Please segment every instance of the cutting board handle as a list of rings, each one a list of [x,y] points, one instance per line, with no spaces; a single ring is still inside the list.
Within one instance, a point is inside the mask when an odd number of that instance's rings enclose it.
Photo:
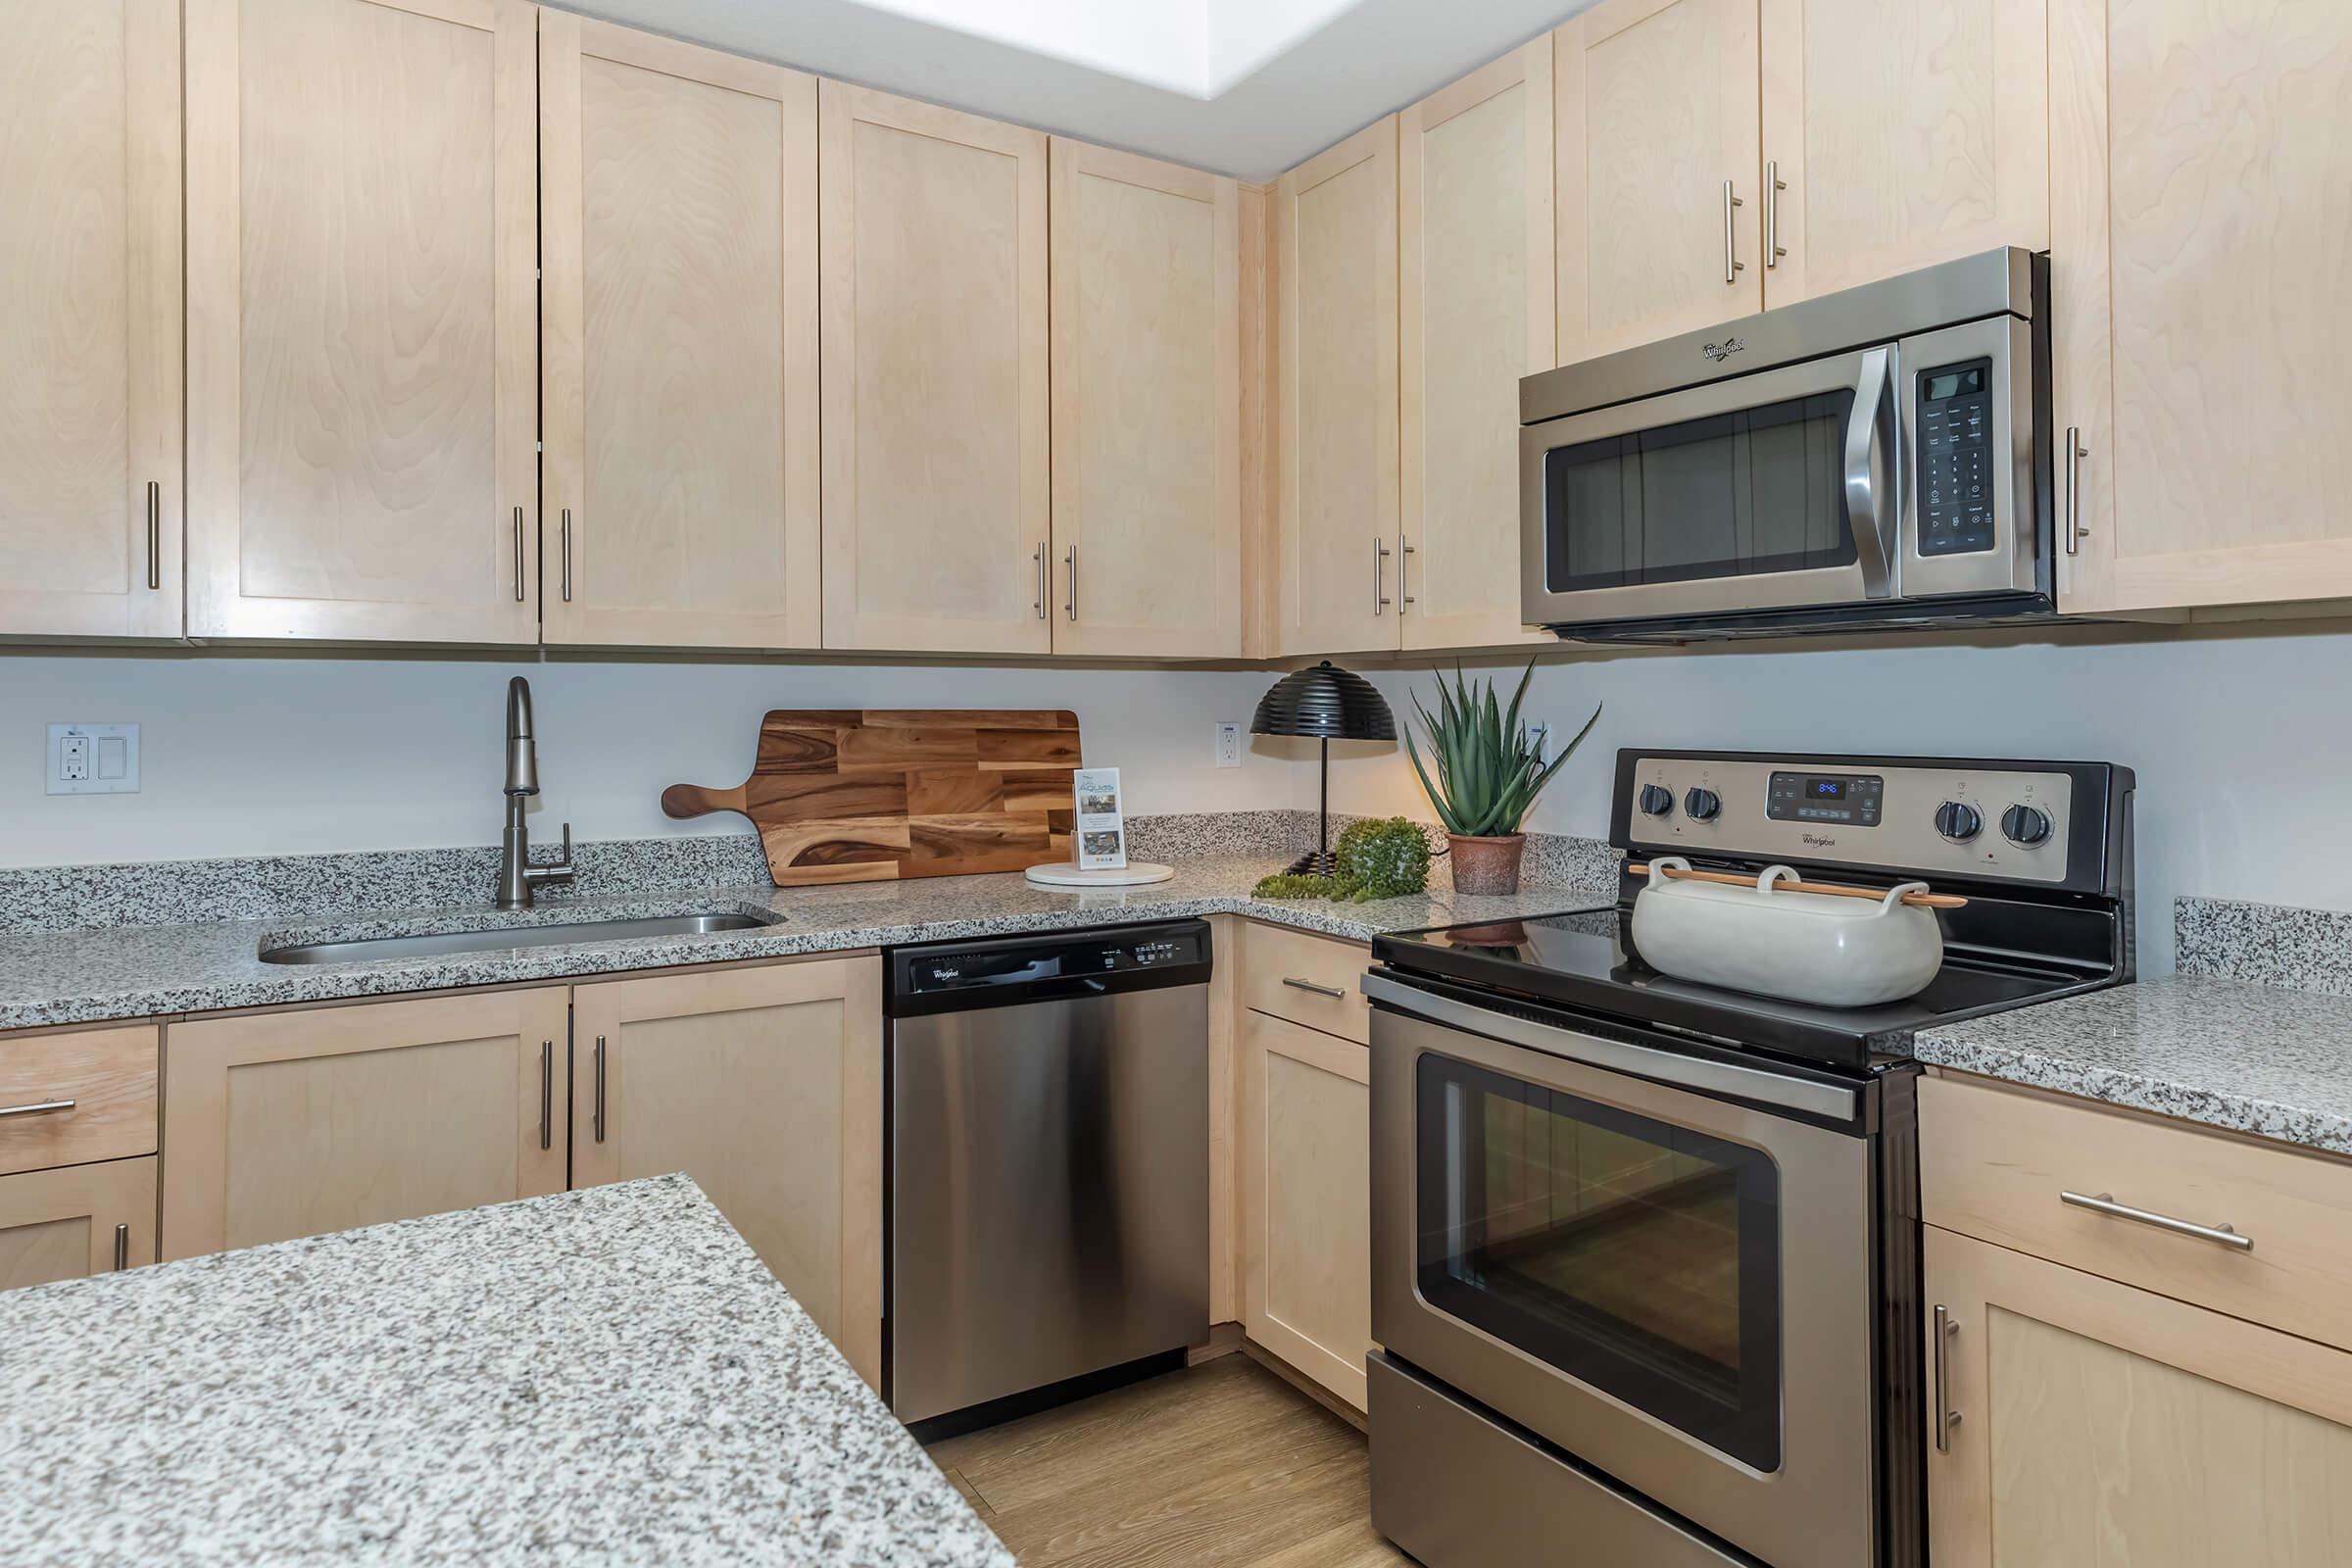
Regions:
[[[744,786],[726,790],[716,790],[679,782],[665,788],[661,797],[661,805],[665,814],[672,818],[685,819],[726,810],[742,811],[747,804]]]

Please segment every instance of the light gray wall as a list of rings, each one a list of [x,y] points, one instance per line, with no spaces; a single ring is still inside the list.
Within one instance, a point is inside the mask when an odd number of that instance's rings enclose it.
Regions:
[[[511,662],[488,660],[258,659],[196,652],[0,657],[0,866],[495,843],[502,822],[503,689],[511,674],[528,675],[534,690],[543,794],[532,817],[535,837],[552,838],[566,817],[580,838],[750,830],[732,813],[674,823],[659,811],[659,792],[672,781],[733,786],[749,772],[760,712],[774,707],[1067,707],[1079,714],[1089,762],[1121,767],[1130,812],[1228,809],[1280,804],[1288,760],[1278,752],[1246,749],[1241,768],[1211,766],[1213,721],[1247,721],[1269,677],[1259,671],[761,663]],[[50,797],[44,793],[44,725],[57,720],[141,724],[142,789],[137,795]]]
[[[1546,658],[1532,684],[1528,713],[1571,732],[1600,700],[1602,719],[1536,807],[1529,827],[1603,838],[1619,747],[1839,751],[2111,760],[2137,770],[2137,862],[2143,973],[2172,968],[2171,902],[2183,893],[2346,909],[2352,906],[2352,637],[2339,626],[2324,630],[2100,631],[1966,646],[1886,640],[1865,647],[1794,643],[1741,650]],[[1334,809],[1433,816],[1400,748],[1350,746],[1334,765]],[[1431,666],[1365,669],[1403,715],[1408,689],[1434,700]],[[1311,768],[1295,776],[1293,804],[1313,805]],[[1511,666],[1473,664],[1507,683],[1517,678]]]

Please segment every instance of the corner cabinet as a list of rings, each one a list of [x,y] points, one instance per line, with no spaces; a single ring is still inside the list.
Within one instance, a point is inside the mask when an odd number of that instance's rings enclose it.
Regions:
[[[1281,655],[1339,654],[1397,647],[1396,569],[1398,514],[1398,393],[1397,120],[1391,115],[1283,176],[1277,185],[1273,219],[1279,282],[1278,509],[1279,564],[1274,634]]]
[[[1758,0],[1603,0],[1555,31],[1558,361],[1566,364],[1751,314],[1762,308],[1758,41]]]
[[[2352,124],[2343,108],[2352,75],[2352,7],[2269,0],[2218,7],[2193,0],[2051,0],[2052,223],[2055,421],[2061,433],[2061,610],[2089,612],[2352,598],[2352,457],[2327,391],[2340,376],[2341,345],[2352,332],[2352,265],[2344,220],[2345,170],[2352,165]],[[2076,484],[2064,486],[2070,434]]]
[[[188,632],[195,636],[534,644],[538,637],[535,7],[514,0],[186,0]]]
[[[540,587],[547,643],[813,649],[820,643],[815,77],[548,9],[539,13],[540,220],[545,529],[550,557]]]
[[[824,646],[843,649],[1043,655],[1051,652],[1047,140],[1043,133],[828,80],[819,83]]]
[[[1235,658],[1241,654],[1241,272],[1239,186],[1230,179],[1057,137],[1051,141],[1053,558],[1058,589],[1049,610],[1057,654],[1174,658]]]
[[[12,4],[0,10],[0,96],[15,128],[0,144],[0,633],[24,636],[178,637],[181,622],[181,288],[180,17],[176,0],[116,0],[112,3]]]
[[[881,960],[866,956],[585,984],[576,988],[571,1113],[572,1185],[579,1187],[683,1170],[700,1186],[869,1384],[879,1386],[881,1364],[883,1069]]]

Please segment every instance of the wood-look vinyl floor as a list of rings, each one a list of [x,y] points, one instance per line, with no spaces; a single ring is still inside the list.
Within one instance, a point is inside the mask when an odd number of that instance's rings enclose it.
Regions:
[[[945,1440],[929,1448],[932,1457],[1027,1568],[1389,1568],[1411,1563],[1373,1530],[1368,1517],[1367,1457],[1362,1434],[1242,1354],[1230,1355],[992,1429]]]

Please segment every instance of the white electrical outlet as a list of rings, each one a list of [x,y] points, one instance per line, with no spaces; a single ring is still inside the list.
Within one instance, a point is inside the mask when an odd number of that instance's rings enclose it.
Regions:
[[[60,723],[47,726],[46,793],[53,795],[75,794],[131,793],[139,791],[140,763],[139,725],[117,723]]]
[[[1215,723],[1214,766],[1221,768],[1238,767],[1241,763],[1242,747],[1240,722],[1220,721]]]
[[[1539,763],[1547,764],[1552,760],[1551,747],[1551,727],[1548,722],[1539,721],[1529,725]]]

